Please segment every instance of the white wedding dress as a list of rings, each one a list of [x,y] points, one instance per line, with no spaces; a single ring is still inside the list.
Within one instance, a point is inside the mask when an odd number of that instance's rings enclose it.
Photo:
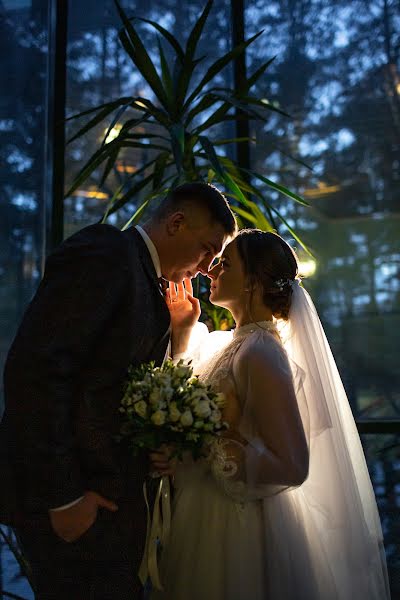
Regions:
[[[197,346],[196,364],[209,357],[196,371],[228,395],[235,393],[240,404],[242,416],[239,431],[247,444],[238,445],[233,462],[224,441],[215,443],[209,458],[194,462],[189,456],[179,465],[175,479],[171,533],[162,553],[160,569],[164,592],[152,591],[151,600],[355,600],[386,600],[390,598],[380,524],[372,488],[355,424],[345,395],[334,407],[321,401],[316,409],[313,393],[307,385],[303,365],[295,364],[287,354],[272,322],[245,325],[233,332],[208,334]],[[291,379],[295,387],[298,409],[310,450],[309,478],[301,485],[290,487],[284,464],[279,458],[279,447],[291,447],[294,464],[299,440],[295,409],[282,403],[275,407],[263,391],[267,382],[261,361],[274,369],[278,377]],[[323,381],[325,396],[330,385],[336,388],[342,384],[337,373],[338,381]],[[314,391],[321,381],[308,382]]]

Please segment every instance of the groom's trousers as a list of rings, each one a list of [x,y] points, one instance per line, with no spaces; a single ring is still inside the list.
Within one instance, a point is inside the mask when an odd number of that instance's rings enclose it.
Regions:
[[[131,501],[117,501],[119,509],[115,514],[101,507],[95,522],[77,541],[70,543],[65,542],[54,533],[47,515],[38,515],[31,519],[27,525],[17,531],[23,550],[31,565],[36,600],[141,600],[143,592],[137,574],[141,559],[142,541],[145,536],[144,528],[146,523],[144,508]]]

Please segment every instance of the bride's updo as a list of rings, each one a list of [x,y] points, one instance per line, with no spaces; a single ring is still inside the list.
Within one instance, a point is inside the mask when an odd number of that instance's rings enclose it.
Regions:
[[[298,274],[298,261],[296,255],[292,249],[278,234],[271,232],[266,232],[256,229],[245,229],[240,231],[235,240],[240,257],[243,263],[248,280],[249,289],[253,289],[256,285],[261,285],[264,304],[270,308],[274,317],[287,320],[289,315],[292,295],[292,283]]]

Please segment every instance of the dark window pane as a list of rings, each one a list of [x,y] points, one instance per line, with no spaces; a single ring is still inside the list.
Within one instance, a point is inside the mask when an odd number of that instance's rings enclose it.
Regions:
[[[368,435],[362,435],[362,441],[375,493],[380,514],[385,544],[391,591],[393,600],[400,597],[400,477],[400,434],[388,435]]]
[[[47,21],[48,5],[47,0],[4,0],[0,4],[0,162],[1,166],[0,175],[0,372],[2,373],[7,352],[25,309],[35,291],[41,276],[45,244],[45,156],[47,89],[47,66],[48,36]],[[33,595],[25,578],[20,576],[20,571],[13,557],[0,539],[0,589],[30,599]],[[0,392],[0,419],[3,411],[3,390],[1,377]],[[3,528],[10,536],[12,531]]]
[[[398,360],[398,331],[400,323],[400,265],[399,242],[400,204],[400,83],[399,66],[400,14],[393,3],[365,1],[344,2],[297,0],[293,2],[247,3],[246,11],[247,37],[263,28],[264,33],[249,50],[247,63],[251,72],[264,61],[276,54],[277,58],[254,92],[261,98],[267,98],[291,114],[292,118],[272,116],[265,127],[251,128],[257,143],[251,145],[253,168],[304,196],[311,206],[306,208],[266,190],[275,207],[313,251],[315,260],[308,257],[279,218],[275,221],[279,232],[299,250],[303,273],[310,275],[305,283],[315,301],[339,366],[355,416],[372,417],[400,416],[400,364]],[[293,160],[291,156],[308,164],[312,170]]]
[[[45,239],[44,160],[47,90],[47,1],[4,2],[0,13],[1,47],[0,87],[2,91],[0,102],[0,162],[2,166],[0,174],[0,333],[0,361],[2,370],[6,353],[21,317],[39,282],[41,275]]]

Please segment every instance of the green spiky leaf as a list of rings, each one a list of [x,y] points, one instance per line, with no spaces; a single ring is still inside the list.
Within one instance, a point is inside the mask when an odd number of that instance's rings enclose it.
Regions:
[[[164,28],[157,23],[151,20],[145,18],[135,17],[129,20],[134,20],[136,19],[143,22],[147,23],[154,27],[158,31],[159,31],[168,42],[175,51],[176,55],[183,64],[184,60],[185,54],[182,48],[177,39]]]

